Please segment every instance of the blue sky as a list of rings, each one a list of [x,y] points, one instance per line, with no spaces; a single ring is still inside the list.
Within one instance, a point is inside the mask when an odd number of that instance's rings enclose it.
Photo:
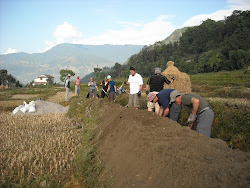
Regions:
[[[108,0],[104,1],[98,0],[27,0],[0,0],[0,54],[18,52],[34,53],[43,52],[58,44],[66,42],[81,44],[136,44],[147,45],[166,38],[176,29],[186,26],[192,26],[197,25],[208,18],[216,20],[220,20],[230,15],[234,9],[243,10],[250,10],[250,4],[248,0],[209,0],[205,1],[201,0],[125,0]]]

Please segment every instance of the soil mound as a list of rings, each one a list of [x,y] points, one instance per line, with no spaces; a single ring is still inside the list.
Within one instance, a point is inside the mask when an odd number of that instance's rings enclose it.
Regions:
[[[36,112],[31,112],[33,113],[28,112],[24,113],[20,111],[19,111],[14,115],[37,115],[42,114],[59,113],[67,113],[68,111],[68,107],[69,109],[68,105],[67,107],[62,106],[62,105],[50,102],[41,100],[36,100],[35,103]]]
[[[98,155],[100,162],[105,164],[105,168],[100,176],[104,181],[112,184],[112,187],[148,187],[152,188],[173,187],[248,187],[250,182],[250,153],[246,153],[228,148],[225,142],[219,139],[212,139],[198,134],[198,133],[180,125],[178,123],[163,117],[158,116],[146,111],[130,109],[113,105],[104,108],[102,113],[98,115],[102,117],[102,121],[98,126],[96,132],[99,142],[98,148],[99,152]]]
[[[167,69],[161,74],[165,76],[170,80],[173,76],[175,78],[174,82],[172,84],[168,85],[165,84],[165,89],[169,88],[176,89],[183,93],[190,93],[191,91],[191,82],[189,76],[185,73],[179,71],[177,67],[174,66],[174,62],[170,61],[167,64]]]

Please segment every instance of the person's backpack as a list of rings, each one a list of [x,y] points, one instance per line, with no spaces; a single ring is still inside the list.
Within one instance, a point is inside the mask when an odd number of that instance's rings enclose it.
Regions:
[[[66,78],[64,82],[64,87],[66,87],[66,80],[69,78]]]

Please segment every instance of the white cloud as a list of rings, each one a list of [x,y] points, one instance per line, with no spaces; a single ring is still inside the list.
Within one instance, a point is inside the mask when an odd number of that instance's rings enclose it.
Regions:
[[[77,39],[81,39],[82,37],[82,36],[81,32],[78,31],[76,27],[74,27],[66,22],[65,21],[63,25],[58,25],[55,32],[54,31],[54,36],[57,40],[57,44],[63,43],[64,41]]]
[[[56,45],[62,43],[67,42],[75,44],[90,44],[94,45],[109,44],[137,44],[146,45],[155,43],[157,41],[165,39],[167,37],[176,29],[170,21],[166,20],[174,16],[170,15],[161,15],[154,20],[150,22],[146,23],[138,22],[118,22],[124,28],[120,30],[111,29],[106,31],[100,35],[87,38],[83,38],[81,32],[77,30],[77,28],[73,26],[66,22],[64,24],[56,26],[56,30],[53,35],[55,38],[55,42],[45,40],[46,48],[43,50],[39,50],[39,52],[44,52],[50,49]]]
[[[8,48],[6,52],[4,54],[17,53],[18,51],[18,50],[10,48]]]
[[[108,30],[102,34],[101,35],[88,38],[83,39],[84,44],[93,44],[97,45],[102,44],[137,44],[146,45],[155,43],[157,41],[165,39],[168,36],[176,29],[171,22],[165,20],[169,18],[170,17],[166,15],[162,15],[157,18],[151,22],[146,23],[126,22],[118,22],[123,25],[124,28],[120,30],[111,30],[113,29]]]
[[[226,17],[231,15],[234,10],[249,10],[250,8],[250,2],[247,0],[229,0],[227,1],[228,5],[228,9],[223,10],[219,10],[213,13],[209,14],[203,14],[197,15],[187,20],[183,25],[183,27],[190,26],[194,26],[199,25],[204,21],[208,19],[211,19],[216,21],[221,20],[222,20]]]
[[[81,41],[82,35],[82,33],[78,31],[76,27],[73,26],[66,22],[63,22],[65,23],[61,25],[57,25],[56,30],[53,34],[56,40],[56,42],[51,41],[47,40],[45,42],[46,48],[42,50],[37,50],[41,53],[46,51],[50,49],[56,45],[62,43],[66,42],[73,43],[75,41]]]

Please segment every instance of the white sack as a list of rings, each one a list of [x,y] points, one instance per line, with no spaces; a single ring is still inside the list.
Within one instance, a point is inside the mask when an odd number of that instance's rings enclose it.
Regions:
[[[30,105],[29,112],[32,113],[36,112],[35,104],[31,106]]]
[[[17,113],[23,106],[24,105],[21,105],[17,107],[13,110],[12,114],[13,112],[13,115]]]

